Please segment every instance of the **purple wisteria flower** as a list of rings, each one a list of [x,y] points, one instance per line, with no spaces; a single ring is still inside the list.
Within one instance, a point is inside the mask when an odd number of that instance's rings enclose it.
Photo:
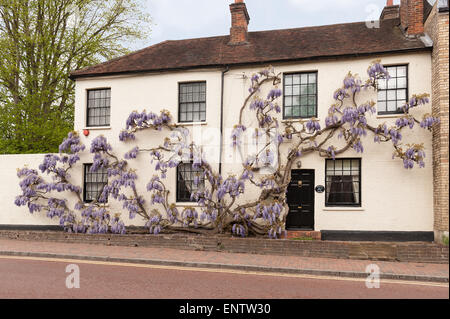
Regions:
[[[282,91],[279,89],[271,89],[267,97],[267,100],[274,100],[281,96],[282,95]]]
[[[329,146],[327,150],[329,154],[332,158],[334,160],[336,159],[335,148],[334,146]]]
[[[241,144],[241,140],[240,140],[244,131],[246,130],[246,127],[242,125],[237,125],[233,128],[231,136],[232,142],[232,147],[235,147]]]
[[[401,129],[400,128],[408,126],[411,130],[413,128],[415,123],[413,118],[410,116],[405,116],[396,120],[395,125],[396,123],[397,128]]]
[[[321,127],[319,121],[315,120],[316,119],[311,119],[306,123],[306,127],[307,129],[310,133],[314,133],[316,131],[320,131],[321,129]]]
[[[434,124],[439,124],[441,119],[427,115],[425,115],[420,123],[420,127],[426,129],[431,130]]]
[[[102,135],[101,135],[92,140],[90,151],[92,153],[107,152],[112,150],[112,148],[110,144],[108,143],[106,138]]]
[[[139,153],[139,147],[135,147],[124,155],[125,159],[133,159],[137,158],[137,157]]]

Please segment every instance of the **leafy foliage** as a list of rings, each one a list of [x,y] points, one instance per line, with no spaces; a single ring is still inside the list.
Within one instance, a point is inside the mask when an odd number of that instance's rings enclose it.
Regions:
[[[0,0],[0,153],[33,153],[56,152],[60,142],[73,127],[74,105],[74,82],[69,79],[70,72],[129,52],[123,44],[145,37],[149,27],[149,17],[141,12],[140,0],[112,0],[108,1],[86,0]]]

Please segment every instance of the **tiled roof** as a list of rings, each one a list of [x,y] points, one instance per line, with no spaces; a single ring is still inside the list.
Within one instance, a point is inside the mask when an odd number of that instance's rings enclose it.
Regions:
[[[248,32],[248,44],[233,46],[228,44],[230,36],[223,36],[173,41],[166,41],[104,63],[72,72],[71,78],[111,75],[130,73],[163,71],[210,67],[256,64],[263,64],[287,61],[302,60],[342,56],[352,56],[369,55],[393,52],[428,49],[419,39],[405,37],[399,27],[399,19],[382,20],[379,28],[368,28],[364,22],[268,31]]]

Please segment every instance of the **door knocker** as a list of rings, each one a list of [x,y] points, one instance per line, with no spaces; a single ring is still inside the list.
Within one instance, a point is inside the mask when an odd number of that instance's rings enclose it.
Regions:
[[[302,181],[298,181],[298,187],[301,188],[302,186]]]

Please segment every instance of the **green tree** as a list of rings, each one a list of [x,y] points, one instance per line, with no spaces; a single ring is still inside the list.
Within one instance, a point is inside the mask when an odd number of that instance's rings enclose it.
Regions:
[[[137,40],[146,38],[150,30],[150,18],[143,10],[141,0],[0,0],[0,153],[40,153],[57,151],[59,143],[73,127],[74,101],[74,82],[69,79],[69,72],[128,53],[127,45]]]

